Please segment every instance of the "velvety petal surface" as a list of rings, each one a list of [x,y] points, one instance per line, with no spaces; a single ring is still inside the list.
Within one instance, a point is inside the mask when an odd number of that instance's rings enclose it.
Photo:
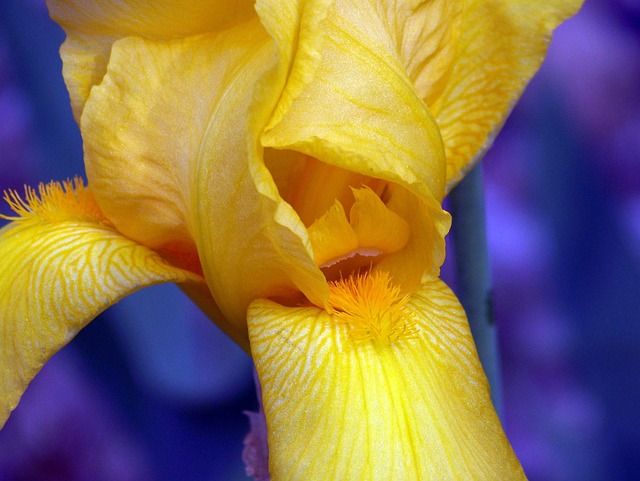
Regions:
[[[294,20],[289,30],[279,29],[272,35],[279,43],[275,44],[257,19],[215,34],[207,34],[170,41],[155,41],[138,38],[123,38],[113,45],[108,71],[102,83],[93,89],[82,118],[82,129],[85,145],[87,173],[101,208],[117,228],[135,240],[158,249],[171,248],[182,252],[193,241],[213,296],[224,316],[246,335],[246,306],[256,297],[285,296],[304,291],[323,292],[324,277],[313,261],[306,230],[291,207],[282,200],[262,158],[262,151],[257,139],[280,95],[288,70],[293,42],[301,13],[296,2],[279,2],[276,13],[263,4],[262,15]]]
[[[315,263],[320,266],[333,261],[357,249],[359,245],[357,234],[348,221],[342,204],[336,201],[334,205],[320,218],[313,223],[308,229],[310,240],[313,247]]]
[[[419,291],[410,296],[404,314],[412,319],[414,333],[385,346],[378,346],[371,342],[354,343],[350,330],[334,316],[314,307],[289,308],[264,299],[254,302],[249,309],[249,328],[252,351],[261,383],[269,436],[271,478],[275,480],[411,480],[526,479],[506,438],[490,400],[488,385],[478,359],[464,313],[456,298],[441,281],[429,277]]]
[[[171,39],[215,31],[246,20],[255,16],[252,0],[211,0],[199,1],[175,0],[148,1],[138,0],[47,0],[50,16],[65,29],[67,37],[61,49],[63,61],[63,72],[70,95],[75,116],[78,121],[91,87],[99,83],[106,70],[111,44],[120,37],[139,36],[152,39]]]
[[[298,49],[315,49],[315,55],[297,56],[292,66],[290,79],[262,139],[263,145],[274,148],[296,150],[343,169],[398,183],[423,196],[432,196],[441,201],[444,194],[444,151],[437,125],[409,78],[398,54],[394,31],[390,31],[385,14],[378,11],[375,6],[347,0],[338,0],[322,21],[323,28],[299,37]]]
[[[93,201],[84,191],[75,194],[67,183],[67,196],[55,189],[47,202],[40,204],[36,201],[36,214],[23,210],[23,216],[4,227],[0,231],[0,427],[5,422],[31,380],[49,358],[64,346],[88,323],[107,307],[136,290],[149,285],[165,282],[173,282],[197,285],[205,284],[201,276],[173,267],[156,253],[118,233],[99,212],[97,206],[86,208]]]
[[[247,120],[238,115],[228,116],[219,126],[212,124],[218,105],[234,86],[238,95],[250,97],[257,78],[269,64],[271,51],[268,38],[257,19],[220,34],[208,34],[171,41],[154,41],[131,37],[120,40],[114,44],[107,74],[101,84],[95,87],[85,109],[81,125],[84,142],[87,175],[98,202],[108,218],[121,232],[142,243],[155,247],[172,243],[193,244],[193,213],[189,212],[199,157],[204,156],[203,162],[213,162],[216,152],[200,152],[208,129],[218,128],[231,132],[242,129]],[[227,160],[217,155],[220,168]]]
[[[110,35],[95,35],[76,32],[68,32],[65,41],[60,48],[60,55],[63,61],[62,72],[70,97],[72,112],[75,119],[79,125],[84,106],[92,87],[100,83],[106,71],[106,66],[108,62],[112,44],[118,37]]]
[[[535,2],[507,0],[466,0],[462,6],[459,37],[453,40],[458,44],[453,51],[455,59],[444,90],[435,97],[427,90],[421,92],[430,102],[430,107],[442,132],[447,158],[447,190],[451,189],[477,162],[488,148],[530,79],[537,71],[545,56],[552,32],[561,22],[576,12],[582,4],[582,0],[547,0]]]
[[[420,96],[429,104],[440,95],[447,85],[456,57],[461,27],[461,13],[464,8],[464,2],[455,0],[404,1],[384,0],[371,1],[375,6],[392,38],[400,61]]]

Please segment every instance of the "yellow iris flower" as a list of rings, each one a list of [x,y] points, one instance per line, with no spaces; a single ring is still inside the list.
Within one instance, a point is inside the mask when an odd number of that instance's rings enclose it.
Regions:
[[[73,111],[83,136],[88,189],[79,179],[4,196],[17,213],[0,233],[0,424],[4,422],[41,366],[102,310],[142,286],[176,281],[231,337],[253,355],[262,385],[270,451],[272,480],[400,479],[522,479],[524,475],[496,416],[463,310],[455,297],[438,277],[450,218],[440,207],[445,194],[479,159],[544,56],[552,29],[578,9],[579,0],[494,0],[370,1],[224,0],[147,2],[139,0],[48,0],[52,16],[68,34],[61,50]]]

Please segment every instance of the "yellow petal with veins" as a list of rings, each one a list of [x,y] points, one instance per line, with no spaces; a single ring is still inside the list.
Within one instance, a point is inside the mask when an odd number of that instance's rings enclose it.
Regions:
[[[204,279],[196,274],[171,266],[155,252],[125,237],[114,229],[101,213],[89,191],[77,180],[75,186],[68,182],[63,185],[53,183],[40,189],[40,197],[33,191],[28,191],[26,200],[21,200],[16,193],[9,193],[6,198],[19,215],[0,230],[0,349],[0,428],[15,407],[28,384],[48,359],[65,345],[89,322],[105,309],[123,297],[143,287],[164,282],[174,282],[195,285],[204,284]]]
[[[309,238],[313,249],[315,262],[318,266],[322,266],[338,259],[343,256],[355,251],[359,245],[356,233],[348,221],[343,207],[341,203],[336,201],[333,205],[321,218],[317,220],[308,228]]]
[[[357,287],[353,295],[363,294],[365,298],[340,301],[340,305],[360,316],[367,312],[367,298],[375,314],[384,308],[401,323],[404,315],[410,323],[408,335],[390,332],[389,342],[353,341],[349,321],[314,307],[289,308],[263,299],[251,304],[248,315],[251,346],[262,389],[268,429],[270,475],[274,481],[395,480],[440,480],[497,479],[520,480],[526,477],[507,440],[490,400],[488,385],[477,356],[463,310],[455,297],[441,281],[430,277],[406,302],[390,291],[388,303],[382,286]]]
[[[356,200],[350,211],[350,223],[358,238],[358,244],[360,248],[372,248],[385,253],[392,253],[401,249],[407,244],[411,232],[411,228],[407,221],[394,212],[387,208],[380,198],[371,190],[371,189],[352,189]]]
[[[246,20],[255,16],[252,0],[208,0],[195,2],[188,0],[163,0],[150,2],[143,0],[96,0],[89,2],[81,0],[46,0],[51,17],[65,30],[67,37],[61,48],[65,81],[70,94],[74,115],[78,122],[92,86],[97,85],[105,74],[111,46],[117,39],[128,36],[138,36],[150,39],[165,40],[216,31]]]
[[[95,35],[77,32],[68,32],[65,40],[60,49],[60,56],[63,61],[62,72],[70,97],[72,112],[76,121],[79,125],[83,109],[92,87],[99,84],[106,72],[106,67],[108,62],[112,44],[119,38],[108,35]]]
[[[444,90],[450,77],[456,58],[461,27],[461,13],[465,7],[465,1],[450,0],[410,1],[375,0],[376,9],[391,35],[400,60],[420,96],[430,105]]]
[[[447,158],[447,192],[477,163],[490,145],[530,79],[537,71],[545,56],[552,32],[561,22],[576,12],[582,4],[582,0],[545,0],[541,1],[485,0],[468,0],[463,2],[460,21],[460,32],[455,50],[451,72],[444,89],[436,97],[430,96],[430,107],[442,132]]]

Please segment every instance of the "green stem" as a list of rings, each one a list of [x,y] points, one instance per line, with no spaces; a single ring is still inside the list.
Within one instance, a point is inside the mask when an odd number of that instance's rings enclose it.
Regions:
[[[472,334],[475,341],[479,357],[491,387],[491,398],[499,416],[502,416],[502,392],[499,351],[497,341],[497,334],[493,311],[491,280],[486,233],[483,182],[483,178],[480,165],[469,173],[451,193],[449,197],[451,212],[453,219],[452,232],[456,266],[458,296],[467,314]]]

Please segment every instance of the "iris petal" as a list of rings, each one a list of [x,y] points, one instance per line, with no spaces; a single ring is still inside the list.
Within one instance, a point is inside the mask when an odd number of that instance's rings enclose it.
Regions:
[[[447,190],[451,189],[477,162],[488,148],[530,79],[537,71],[545,56],[552,32],[562,21],[575,13],[582,4],[582,0],[550,0],[535,2],[524,2],[508,0],[466,0],[462,9],[460,22],[461,29],[455,52],[455,59],[445,89],[431,102],[430,107],[442,132],[447,158]]]
[[[353,194],[356,200],[350,210],[350,222],[358,238],[358,243],[361,248],[373,248],[385,253],[397,252],[406,245],[410,236],[410,226],[408,222],[393,211],[389,210],[376,194],[370,189],[354,189]]]
[[[193,243],[193,221],[190,210],[198,160],[204,138],[211,121],[219,101],[225,96],[232,84],[248,96],[262,65],[268,64],[269,54],[268,38],[257,20],[221,34],[209,34],[166,42],[158,42],[132,37],[120,40],[114,45],[107,75],[99,86],[94,87],[82,119],[87,175],[99,204],[107,216],[121,232],[146,245],[156,247],[170,242]],[[238,129],[243,120],[240,116],[227,117],[221,127],[230,130]]]
[[[355,250],[358,248],[358,238],[352,227],[347,219],[344,209],[341,203],[336,201],[332,207],[320,218],[313,223],[308,229],[310,240],[313,247],[315,263],[319,266],[321,266]]]
[[[10,412],[14,409],[26,387],[47,360],[70,341],[80,330],[106,308],[125,296],[143,287],[164,282],[173,282],[197,285],[204,284],[204,279],[196,274],[171,266],[155,252],[125,237],[114,229],[103,217],[62,209],[54,203],[44,207],[45,217],[24,211],[25,216],[0,229],[0,352],[0,427],[4,424]]]
[[[445,236],[449,230],[451,221],[450,216],[437,201],[420,197],[399,186],[390,184],[388,188],[388,199],[386,207],[410,223],[411,233],[405,247],[392,255],[383,257],[374,268],[389,272],[405,293],[419,289],[424,275],[437,277],[445,257]]]
[[[421,195],[437,197],[440,201],[444,193],[444,154],[439,131],[429,111],[415,89],[398,57],[391,33],[376,9],[364,8],[352,2],[338,1],[323,21],[323,28],[300,37],[297,47],[305,52],[312,45],[316,53],[296,60],[292,67],[291,78],[262,138],[263,145],[279,149],[297,150],[330,164],[358,173],[399,183]]]
[[[260,3],[260,12],[266,18],[272,18],[274,23],[268,24],[275,42],[256,19],[222,32],[163,42],[133,38],[120,39],[113,46],[108,71],[102,83],[93,89],[82,116],[82,130],[85,141],[87,173],[102,209],[118,229],[142,243],[158,248],[168,244],[194,242],[215,301],[226,318],[246,335],[246,306],[256,297],[288,295],[301,292],[320,303],[326,298],[326,284],[321,272],[314,263],[307,232],[292,208],[281,199],[275,184],[264,164],[258,138],[279,98],[294,52],[290,51],[300,23],[311,14],[294,2]]]
[[[240,80],[231,84],[210,118],[210,127],[201,149],[195,188],[200,202],[194,207],[198,221],[196,237],[207,280],[222,311],[246,330],[246,308],[255,298],[296,296],[301,292],[309,299],[322,306],[327,300],[328,290],[324,277],[314,261],[310,242],[304,225],[292,207],[282,200],[272,176],[264,163],[260,136],[282,95],[282,90],[296,55],[306,56],[304,48],[296,47],[297,36],[313,33],[322,26],[316,21],[324,15],[325,1],[298,2],[265,0],[257,2],[256,9],[273,42],[274,54],[273,61],[254,66],[242,75],[257,82],[248,90]],[[233,130],[226,125],[230,120],[238,123]],[[256,39],[247,36],[244,41],[251,45]]]
[[[116,39],[128,36],[139,36],[152,39],[170,39],[219,30],[255,16],[252,0],[208,0],[195,2],[186,0],[165,0],[149,2],[142,0],[99,0],[88,2],[81,0],[48,0],[47,4],[51,17],[64,28],[67,37],[61,49],[64,76],[70,95],[75,119],[79,120],[92,86],[97,85],[105,74],[111,46]]]
[[[347,327],[322,310],[312,307],[288,308],[266,300],[254,301],[249,310],[249,327],[252,351],[261,383],[269,433],[270,469],[273,480],[307,480],[364,479],[386,481],[390,479],[426,480],[431,479],[525,479],[523,471],[506,438],[490,400],[487,382],[477,357],[464,313],[456,298],[440,280],[429,278],[419,291],[410,296],[407,308],[415,323],[416,334],[385,347],[351,342]]]

